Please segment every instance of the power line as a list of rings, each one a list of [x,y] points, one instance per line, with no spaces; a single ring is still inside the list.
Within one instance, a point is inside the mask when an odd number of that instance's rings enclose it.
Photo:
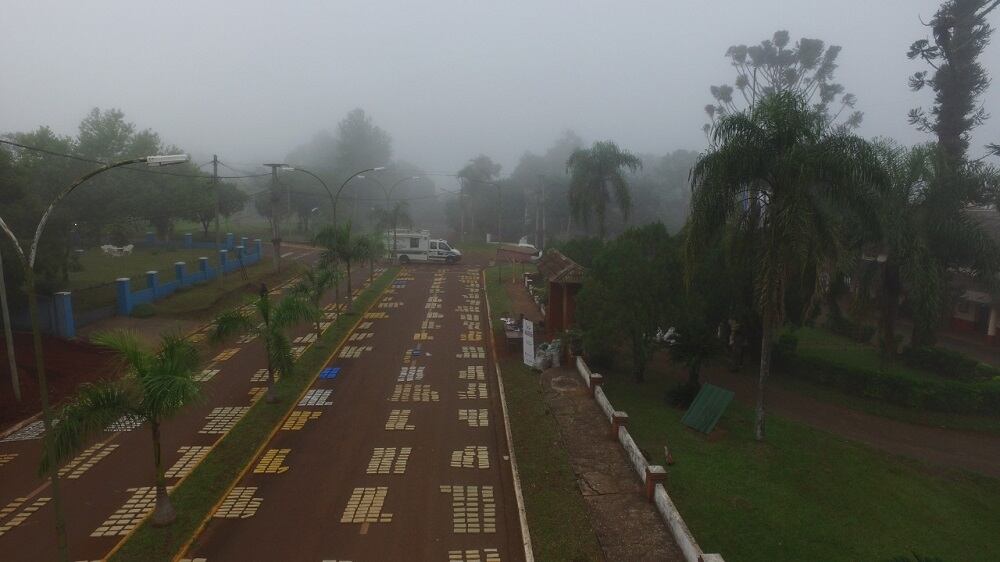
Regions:
[[[0,144],[5,144],[28,150],[78,161],[102,165],[106,165],[108,162],[53,151],[43,148],[26,145],[5,139],[0,139]],[[211,179],[211,176],[207,176],[198,174],[189,174],[152,170],[140,168],[120,167],[113,170],[125,170],[144,173],[202,179]],[[250,177],[257,177],[268,174],[254,174],[256,175],[234,176],[219,176],[219,179],[240,179]]]

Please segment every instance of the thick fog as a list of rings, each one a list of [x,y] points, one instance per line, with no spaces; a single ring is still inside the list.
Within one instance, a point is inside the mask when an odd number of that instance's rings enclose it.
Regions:
[[[638,153],[664,153],[678,148],[701,150],[710,85],[733,81],[734,72],[723,55],[732,43],[757,43],[779,29],[843,46],[837,78],[857,99],[865,116],[860,135],[887,135],[908,143],[931,139],[906,123],[907,109],[930,103],[930,92],[910,93],[906,77],[924,66],[904,56],[911,42],[929,34],[919,18],[930,19],[940,0],[758,0],[611,2],[326,1],[322,2],[35,2],[5,2],[1,19],[0,131],[25,131],[47,124],[60,133],[72,134],[90,107],[119,108],[140,128],[150,128],[199,157],[216,153],[228,161],[253,165],[282,158],[322,129],[331,130],[349,110],[360,106],[393,138],[394,156],[431,170],[455,171],[477,153],[489,154],[509,172],[524,150],[543,151],[565,128],[575,129],[586,141],[609,138]],[[1000,141],[1000,116],[976,130],[969,156],[981,156],[983,143]],[[992,45],[981,61],[988,70],[1000,69],[1000,45]],[[998,107],[1000,88],[994,87],[982,98],[987,109]]]

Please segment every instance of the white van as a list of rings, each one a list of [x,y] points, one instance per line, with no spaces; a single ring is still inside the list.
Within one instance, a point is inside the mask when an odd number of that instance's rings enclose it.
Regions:
[[[451,247],[447,240],[437,239],[431,239],[429,231],[395,230],[386,233],[386,246],[390,251],[393,260],[403,264],[411,262],[442,262],[450,264],[456,263],[461,260],[462,255],[460,251]]]

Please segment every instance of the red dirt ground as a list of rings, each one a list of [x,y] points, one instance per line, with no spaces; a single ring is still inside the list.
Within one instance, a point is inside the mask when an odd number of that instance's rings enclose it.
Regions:
[[[43,348],[50,400],[53,405],[59,403],[74,391],[79,384],[100,380],[110,374],[113,360],[111,354],[91,344],[80,341],[70,341],[52,337],[43,337]],[[0,432],[40,411],[40,402],[35,371],[34,352],[31,333],[14,333],[14,343],[15,355],[19,373],[22,398],[20,404],[15,401],[9,373],[6,345],[0,337],[0,397]]]

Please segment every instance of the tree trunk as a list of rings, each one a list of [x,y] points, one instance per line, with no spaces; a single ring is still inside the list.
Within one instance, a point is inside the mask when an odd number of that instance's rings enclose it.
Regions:
[[[26,283],[33,336],[33,341],[37,382],[43,416],[43,423],[46,434],[50,434],[54,423],[52,412],[49,403],[42,342],[34,272],[26,263],[22,262],[25,267]],[[57,463],[50,463],[49,477],[51,484],[51,494],[55,516],[55,527],[60,562],[69,562],[69,555],[64,514],[62,507],[60,487]],[[46,438],[42,444],[48,449],[50,458],[54,458],[52,441]]]
[[[151,517],[151,521],[154,526],[160,527],[170,525],[176,518],[176,513],[167,493],[164,472],[162,466],[161,446],[160,425],[158,421],[151,421],[155,472],[156,503]]]
[[[267,370],[268,374],[267,385],[267,389],[265,395],[265,402],[269,404],[274,404],[279,402],[279,401],[275,388],[275,379],[270,350],[271,346],[269,342],[265,346],[265,351],[267,354]]]
[[[336,264],[334,263],[335,270],[334,281],[335,298],[334,302],[335,306],[339,304],[339,271],[336,267]],[[336,311],[339,312],[339,310]]]
[[[640,336],[633,336],[633,368],[635,379],[637,383],[643,383],[646,365],[645,354],[643,348],[643,343]]]
[[[769,315],[765,313],[762,325],[761,354],[759,377],[757,391],[757,400],[755,414],[754,432],[756,440],[763,441],[765,437],[765,385],[769,375],[771,359],[771,344],[774,327]]]
[[[351,277],[351,265],[350,260],[346,260],[347,278],[347,300],[345,312],[350,313],[352,312],[353,296]]]
[[[881,325],[882,339],[881,345],[883,353],[892,358],[897,352],[895,329],[896,321],[898,314],[899,299],[901,291],[900,273],[898,265],[886,263],[883,274],[882,307]]]

